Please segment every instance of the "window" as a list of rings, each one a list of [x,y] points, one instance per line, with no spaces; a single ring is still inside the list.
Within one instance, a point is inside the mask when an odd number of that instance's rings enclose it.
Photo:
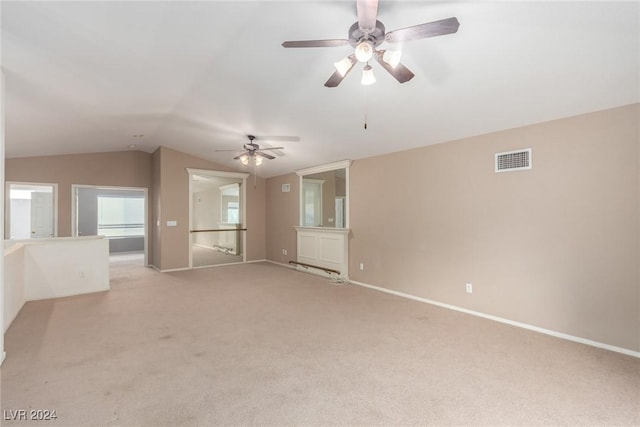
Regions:
[[[104,196],[98,196],[98,234],[108,237],[117,237],[144,236],[144,197],[126,197]]]

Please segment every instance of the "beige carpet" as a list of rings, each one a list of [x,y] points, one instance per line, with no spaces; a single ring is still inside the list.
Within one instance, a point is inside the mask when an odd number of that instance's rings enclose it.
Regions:
[[[324,279],[271,264],[238,265],[163,274],[141,267],[138,260],[113,263],[112,292],[27,303],[6,335],[7,358],[2,368],[2,408],[6,419],[8,410],[29,409],[56,410],[56,422],[2,422],[6,425],[123,426],[294,425],[640,425],[640,360],[351,285],[335,286]]]

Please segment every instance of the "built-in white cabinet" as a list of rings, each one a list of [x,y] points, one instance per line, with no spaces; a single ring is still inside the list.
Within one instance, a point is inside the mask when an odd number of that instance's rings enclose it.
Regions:
[[[349,229],[326,228],[314,227],[295,227],[297,231],[297,261],[300,263],[297,268],[303,271],[307,271],[329,277],[347,279],[349,275],[348,268],[348,245]],[[309,265],[320,268],[308,267]],[[333,269],[335,273],[331,272]]]

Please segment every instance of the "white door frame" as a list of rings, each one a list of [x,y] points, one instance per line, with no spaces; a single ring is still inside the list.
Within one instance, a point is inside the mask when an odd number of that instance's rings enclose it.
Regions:
[[[100,189],[109,190],[119,190],[140,191],[144,191],[144,216],[145,220],[144,227],[144,265],[149,267],[148,256],[148,240],[149,230],[148,189],[144,187],[123,187],[109,186],[93,185],[71,184],[71,234],[74,237],[78,237],[77,230],[77,189],[82,188]]]
[[[193,270],[193,258],[191,229],[193,231],[193,199],[192,195],[193,191],[192,185],[193,179],[192,180],[193,175],[202,175],[220,178],[231,178],[242,179],[241,194],[241,214],[242,228],[247,228],[246,219],[246,182],[250,174],[238,172],[228,172],[204,169],[186,168],[188,173],[189,189],[189,240],[189,268]],[[246,254],[246,240],[247,232],[243,232],[242,237],[242,255],[243,263],[247,263]]]

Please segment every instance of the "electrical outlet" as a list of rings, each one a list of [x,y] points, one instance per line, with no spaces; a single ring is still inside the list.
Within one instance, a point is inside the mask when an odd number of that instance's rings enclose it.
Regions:
[[[287,250],[286,249],[282,249],[282,253],[283,255],[287,255]]]
[[[471,283],[467,283],[466,286],[466,292],[468,293],[472,293],[473,291],[473,285]]]
[[[364,263],[360,263],[359,266],[360,270],[364,270]]]

